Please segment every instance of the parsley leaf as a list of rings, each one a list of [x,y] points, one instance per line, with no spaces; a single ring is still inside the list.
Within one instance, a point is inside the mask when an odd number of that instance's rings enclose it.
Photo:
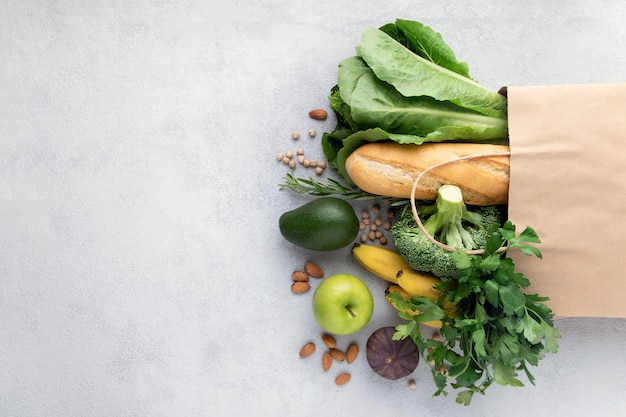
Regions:
[[[433,365],[432,372],[437,390],[434,395],[447,395],[448,386],[458,390],[455,402],[468,406],[476,393],[483,395],[492,383],[517,387],[524,386],[520,373],[532,384],[535,380],[528,366],[536,366],[547,353],[556,353],[558,349],[559,330],[554,326],[552,310],[543,303],[549,298],[535,294],[528,294],[523,290],[531,284],[527,277],[516,270],[513,260],[506,256],[509,250],[516,249],[525,254],[542,258],[541,252],[536,246],[540,241],[535,231],[528,226],[518,236],[515,225],[508,221],[502,227],[494,231],[488,240],[484,254],[471,256],[459,250],[451,254],[460,273],[459,279],[442,278],[442,284],[437,287],[443,293],[436,301],[416,296],[407,301],[399,295],[393,300],[404,309],[417,310],[421,313],[413,316],[399,313],[408,323],[396,326],[395,338],[402,339],[412,337],[424,358]],[[441,319],[440,339],[435,340],[424,336],[418,323]],[[452,302],[457,309],[453,318],[447,314],[443,304]]]

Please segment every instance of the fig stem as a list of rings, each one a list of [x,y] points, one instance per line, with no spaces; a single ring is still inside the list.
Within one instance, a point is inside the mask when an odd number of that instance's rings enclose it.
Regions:
[[[348,311],[352,317],[356,317],[356,315],[352,309],[351,306],[348,305],[344,307],[348,310]]]

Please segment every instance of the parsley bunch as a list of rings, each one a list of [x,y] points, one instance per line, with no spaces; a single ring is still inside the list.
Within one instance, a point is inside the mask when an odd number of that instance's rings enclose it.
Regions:
[[[515,227],[509,220],[491,234],[483,255],[469,255],[461,251],[453,252],[454,261],[461,274],[459,279],[443,279],[439,288],[443,294],[435,301],[422,297],[416,297],[406,300],[399,294],[393,295],[394,301],[403,309],[415,309],[421,311],[419,315],[413,316],[400,312],[400,317],[410,321],[405,324],[397,324],[394,339],[399,340],[410,336],[417,345],[423,358],[433,364],[432,371],[437,390],[434,395],[448,394],[446,390],[449,384],[458,391],[456,402],[468,406],[476,392],[484,395],[487,388],[494,382],[501,385],[524,386],[518,375],[523,372],[530,382],[535,383],[528,366],[536,366],[547,352],[557,353],[560,333],[553,323],[553,312],[543,302],[549,299],[535,294],[525,294],[524,289],[531,283],[521,272],[516,272],[514,263],[506,254],[510,249],[517,248],[527,255],[542,257],[540,250],[531,244],[540,242],[534,230],[528,227],[517,236]],[[440,339],[424,337],[418,323],[441,319]],[[447,299],[457,307],[453,313],[445,312],[443,306]]]

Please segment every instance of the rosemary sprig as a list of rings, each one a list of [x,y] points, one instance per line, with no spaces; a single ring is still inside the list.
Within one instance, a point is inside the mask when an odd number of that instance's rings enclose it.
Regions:
[[[311,177],[307,178],[300,178],[296,177],[291,173],[287,173],[284,178],[285,182],[279,185],[280,190],[286,189],[299,194],[308,194],[314,196],[320,196],[339,195],[346,199],[353,200],[385,200],[389,201],[391,205],[399,205],[406,204],[407,200],[399,198],[382,196],[365,192],[357,187],[354,187],[333,178],[327,178],[326,181],[321,181]]]

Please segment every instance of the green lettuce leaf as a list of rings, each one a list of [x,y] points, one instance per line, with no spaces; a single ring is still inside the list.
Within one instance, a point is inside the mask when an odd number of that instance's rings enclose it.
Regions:
[[[342,99],[349,106],[351,118],[361,129],[377,127],[389,132],[420,136],[427,142],[461,139],[472,140],[485,140],[502,138],[507,135],[507,120],[499,118],[486,116],[475,111],[464,108],[448,101],[440,101],[428,96],[406,97],[398,92],[393,86],[377,78],[371,68],[360,58],[352,57],[341,62],[338,71],[338,84]]]
[[[463,76],[470,79],[468,64],[457,59],[452,49],[446,43],[443,39],[442,35],[431,28],[417,21],[401,19],[397,19],[395,25],[403,35],[407,42],[407,47],[422,57],[438,65]]]
[[[406,48],[379,29],[371,28],[365,28],[361,38],[361,43],[357,49],[357,53],[375,73],[378,78],[392,85],[403,95],[407,97],[427,95],[435,99],[443,101],[447,100],[461,106],[489,116],[506,119],[506,100],[503,96],[484,87],[478,83],[453,71],[449,70],[423,58]]]

